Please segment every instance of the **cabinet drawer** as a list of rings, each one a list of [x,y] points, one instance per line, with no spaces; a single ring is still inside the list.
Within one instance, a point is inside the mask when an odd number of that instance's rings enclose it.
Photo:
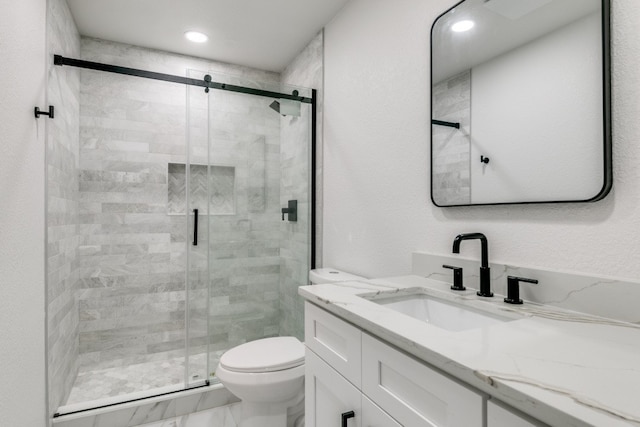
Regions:
[[[319,356],[359,389],[361,385],[361,330],[341,320],[329,313],[306,301],[305,306],[305,344]]]
[[[547,425],[533,419],[526,415],[495,401],[491,400],[487,404],[487,427],[543,427]]]
[[[391,414],[401,425],[415,427],[483,427],[485,396],[467,388],[450,378],[440,373],[367,334],[362,335],[362,377],[363,381],[362,390],[371,400]]]

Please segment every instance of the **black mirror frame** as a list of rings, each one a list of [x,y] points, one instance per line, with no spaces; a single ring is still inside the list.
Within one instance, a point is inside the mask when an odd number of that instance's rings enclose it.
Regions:
[[[604,175],[602,188],[594,197],[584,200],[535,201],[527,202],[480,203],[448,205],[440,205],[434,200],[433,189],[433,131],[430,132],[430,197],[433,204],[438,207],[458,207],[532,204],[583,203],[600,201],[609,194],[613,186],[612,128],[611,107],[611,11],[610,0],[601,0],[602,14],[602,20],[601,24],[602,34],[601,40],[602,44],[603,112],[603,149]],[[437,17],[432,24],[430,34],[430,91],[433,87],[433,33],[435,25],[439,19],[463,3],[468,0],[462,0],[451,7]],[[433,107],[433,97],[430,92],[430,114],[432,117]],[[433,125],[430,117],[430,130]]]

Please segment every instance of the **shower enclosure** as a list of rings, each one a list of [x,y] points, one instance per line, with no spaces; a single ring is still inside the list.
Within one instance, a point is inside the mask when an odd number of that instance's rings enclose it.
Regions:
[[[302,308],[297,298],[297,287],[305,284],[313,253],[313,165],[315,114],[315,91],[274,81],[265,83],[221,73],[190,70],[182,77],[59,57],[50,72],[49,101],[56,106],[56,116],[48,131],[48,378],[51,413],[59,415],[213,383],[219,355],[235,345],[265,337],[291,334],[302,339]],[[101,58],[94,50],[99,42],[86,41],[83,56]],[[289,209],[290,201],[296,201],[296,221]],[[77,87],[77,98],[67,96]]]

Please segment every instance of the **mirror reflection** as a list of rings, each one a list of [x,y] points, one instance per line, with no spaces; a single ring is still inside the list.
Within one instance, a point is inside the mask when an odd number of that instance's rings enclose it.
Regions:
[[[602,26],[608,19],[608,2],[599,0],[465,0],[439,17],[432,27],[431,70],[432,96],[431,197],[437,206],[570,201],[594,201],[603,198],[611,187],[608,84],[608,26]]]

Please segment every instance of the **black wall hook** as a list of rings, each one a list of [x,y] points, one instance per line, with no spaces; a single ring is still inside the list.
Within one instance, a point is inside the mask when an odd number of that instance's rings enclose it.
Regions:
[[[480,161],[485,164],[488,164],[490,160],[489,158],[482,155],[481,154],[481,158]]]
[[[39,118],[42,114],[43,115],[47,116],[52,119],[54,118],[54,106],[49,106],[48,112],[42,111],[37,107],[34,108],[34,112],[35,118]]]

